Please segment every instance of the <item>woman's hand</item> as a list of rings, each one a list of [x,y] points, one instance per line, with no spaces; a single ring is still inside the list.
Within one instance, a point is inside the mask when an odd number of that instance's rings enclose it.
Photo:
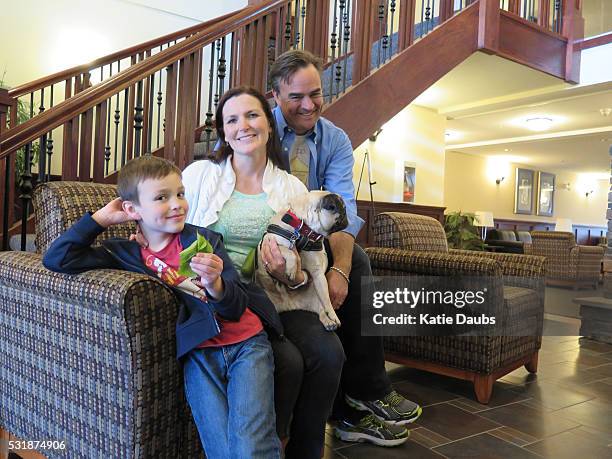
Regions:
[[[203,286],[213,299],[219,299],[223,297],[224,288],[221,276],[223,269],[223,260],[218,256],[213,253],[198,253],[190,260],[190,267],[199,277],[199,283]]]
[[[305,275],[301,268],[301,259],[298,252],[295,248],[292,249],[296,258],[296,268],[294,273],[286,273],[286,262],[275,239],[267,239],[263,241],[261,249],[261,254],[264,267],[268,273],[280,282],[288,286],[298,285],[304,281]]]

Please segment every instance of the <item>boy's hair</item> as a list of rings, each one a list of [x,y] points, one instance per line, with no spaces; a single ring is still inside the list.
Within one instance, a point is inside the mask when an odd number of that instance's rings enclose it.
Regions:
[[[131,160],[124,165],[120,170],[118,175],[117,188],[118,193],[122,200],[126,201],[131,201],[139,204],[138,185],[144,181],[150,179],[159,179],[175,173],[181,177],[181,170],[174,164],[168,160],[150,155],[144,155]]]

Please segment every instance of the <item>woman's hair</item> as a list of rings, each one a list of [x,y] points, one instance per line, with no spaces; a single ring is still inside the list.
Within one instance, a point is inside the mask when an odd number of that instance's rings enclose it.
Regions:
[[[223,161],[234,151],[226,140],[223,125],[223,108],[229,99],[245,94],[256,98],[259,102],[271,128],[269,138],[266,147],[267,158],[276,166],[284,170],[286,169],[284,162],[281,156],[281,144],[277,133],[275,120],[271,110],[270,106],[264,96],[256,88],[245,86],[241,86],[230,89],[224,93],[218,103],[215,116],[215,125],[220,145],[212,154],[210,159],[218,163]]]

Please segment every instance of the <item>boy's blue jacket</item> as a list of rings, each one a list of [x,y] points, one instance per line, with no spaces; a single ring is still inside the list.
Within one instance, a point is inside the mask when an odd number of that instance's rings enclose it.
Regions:
[[[282,338],[282,324],[274,306],[265,293],[255,286],[243,284],[223,246],[221,236],[217,233],[207,229],[186,224],[180,236],[181,245],[186,248],[195,241],[198,232],[204,236],[212,245],[214,253],[223,259],[224,267],[222,274],[224,285],[224,297],[217,301],[204,302],[178,289],[172,288],[181,305],[177,318],[176,333],[177,359],[181,357],[203,342],[219,333],[219,326],[215,318],[215,312],[225,319],[238,321],[247,306],[261,319],[265,326],[273,330]],[[119,269],[156,276],[146,268],[141,259],[140,248],[137,242],[119,238],[108,239],[102,242],[102,246],[92,247],[95,238],[105,230],[87,213],[62,235],[53,242],[43,258],[43,263],[46,268],[60,273],[75,274],[89,270],[106,268]]]

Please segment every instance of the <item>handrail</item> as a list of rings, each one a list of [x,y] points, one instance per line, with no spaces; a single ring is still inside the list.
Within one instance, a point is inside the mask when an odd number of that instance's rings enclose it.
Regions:
[[[9,90],[9,97],[16,98],[25,95],[51,85],[82,74],[88,72],[90,69],[110,64],[137,54],[143,53],[157,47],[168,43],[171,41],[186,37],[202,31],[228,18],[233,16],[247,8],[228,13],[205,22],[159,37],[150,40],[96,59],[87,63],[63,70],[58,72],[18,86]]]
[[[262,17],[272,10],[286,3],[286,0],[269,0],[268,4],[248,7],[214,25],[211,30],[198,33],[175,45],[164,50],[152,57],[142,61],[96,85],[85,90],[47,110],[39,115],[5,132],[0,135],[0,160],[23,146],[39,137],[43,132],[47,132],[76,117],[106,100],[112,95],[133,85],[147,76],[183,58],[222,37],[230,32]]]

